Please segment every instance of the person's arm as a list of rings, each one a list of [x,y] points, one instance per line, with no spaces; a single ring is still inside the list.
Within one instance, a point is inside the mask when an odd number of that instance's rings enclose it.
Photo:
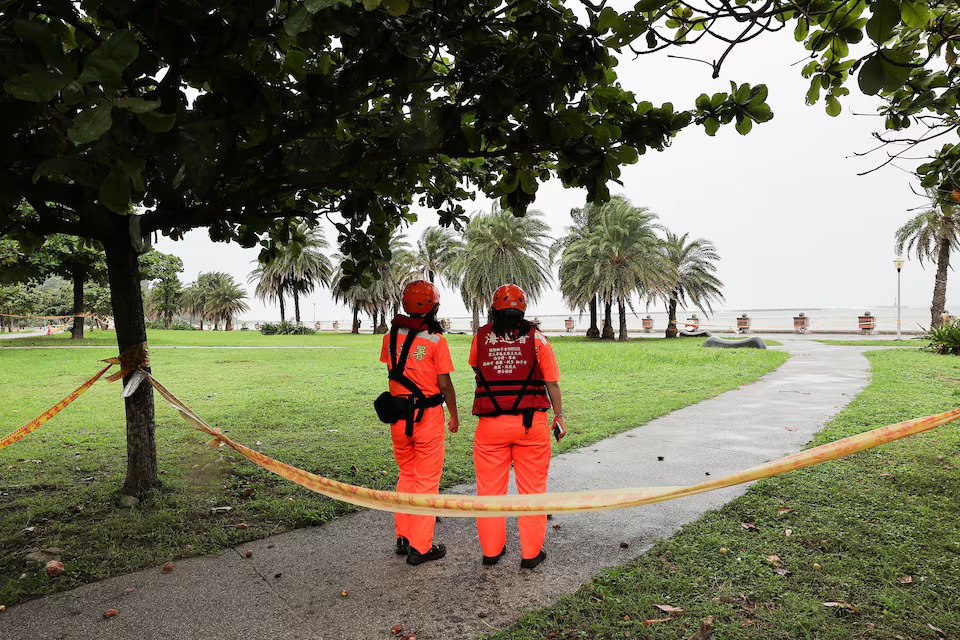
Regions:
[[[444,398],[445,403],[450,411],[449,430],[452,433],[457,433],[459,426],[459,420],[456,395],[455,389],[449,374],[437,374],[437,385]]]
[[[548,381],[544,383],[552,405],[554,413],[554,419],[553,428],[556,429],[559,425],[559,431],[555,436],[558,442],[566,435],[565,421],[563,413],[561,391],[558,381]]]

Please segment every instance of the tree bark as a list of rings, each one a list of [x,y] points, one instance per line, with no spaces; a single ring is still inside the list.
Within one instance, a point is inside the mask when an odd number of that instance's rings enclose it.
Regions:
[[[351,333],[355,334],[359,334],[359,305],[355,304],[353,308],[353,316],[352,329]]]
[[[948,238],[942,238],[938,242],[937,268],[931,308],[931,329],[943,325],[946,299],[947,280],[950,255],[950,243]]]
[[[676,323],[677,300],[675,297],[671,297],[668,302],[668,323],[665,334],[665,338],[676,338],[678,334],[678,331]]]
[[[625,341],[628,339],[627,329],[625,300],[622,297],[618,299],[619,329],[619,341]]]
[[[280,305],[281,324],[285,323],[285,305],[282,293],[278,295],[279,307]]]
[[[612,300],[608,298],[604,300],[604,315],[603,328],[601,336],[602,339],[614,339],[615,335],[612,326]]]
[[[589,307],[590,315],[590,326],[586,334],[586,338],[600,338],[600,331],[597,323],[598,319],[597,302],[597,296],[595,295],[591,298]]]
[[[432,285],[435,281],[435,272],[431,270],[427,272],[429,273],[428,274],[429,281]]]
[[[295,309],[295,323],[299,326],[301,321],[299,300],[299,296],[298,292],[294,289],[293,294]]]
[[[73,310],[74,316],[73,325],[71,329],[71,340],[81,340],[84,336],[84,323],[85,319],[82,315],[84,306],[83,301],[83,292],[86,275],[86,271],[81,268],[73,270]]]
[[[104,242],[118,347],[121,353],[147,340],[142,295],[137,257],[130,243],[127,228],[127,218],[120,218],[119,230],[110,242]],[[158,484],[155,432],[153,391],[151,385],[144,383],[139,386],[136,392],[125,400],[127,447],[127,473],[122,493],[126,495],[140,496]],[[131,379],[129,375],[124,378],[124,385]]]
[[[476,302],[472,306],[473,324],[473,328],[472,333],[476,334],[479,328],[479,306]]]

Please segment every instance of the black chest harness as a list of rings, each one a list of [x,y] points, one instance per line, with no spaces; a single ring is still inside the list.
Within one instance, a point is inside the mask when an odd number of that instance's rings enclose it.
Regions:
[[[394,324],[391,329],[389,341],[389,351],[391,364],[388,379],[398,382],[409,391],[411,395],[394,396],[387,392],[381,395],[374,404],[381,422],[390,423],[405,419],[405,435],[412,438],[414,423],[422,420],[425,409],[442,405],[445,397],[441,394],[428,396],[403,372],[416,335],[421,329],[407,328],[408,333],[399,354],[397,350],[398,335],[400,327]]]

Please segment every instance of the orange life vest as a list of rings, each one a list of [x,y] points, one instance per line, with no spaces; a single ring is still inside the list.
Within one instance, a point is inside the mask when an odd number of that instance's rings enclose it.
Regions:
[[[550,406],[542,371],[536,357],[535,328],[531,328],[530,332],[513,340],[498,337],[493,331],[490,323],[478,330],[475,368],[477,385],[473,409],[473,415],[483,416],[507,414],[524,414],[524,426],[530,427],[534,411],[546,411]]]

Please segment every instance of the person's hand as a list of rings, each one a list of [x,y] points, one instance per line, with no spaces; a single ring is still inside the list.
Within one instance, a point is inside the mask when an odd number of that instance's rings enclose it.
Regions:
[[[559,443],[562,438],[566,435],[566,431],[564,419],[562,414],[554,417],[553,428],[553,433],[556,440]]]
[[[459,428],[459,419],[457,414],[451,413],[448,427],[450,433],[456,433]]]

